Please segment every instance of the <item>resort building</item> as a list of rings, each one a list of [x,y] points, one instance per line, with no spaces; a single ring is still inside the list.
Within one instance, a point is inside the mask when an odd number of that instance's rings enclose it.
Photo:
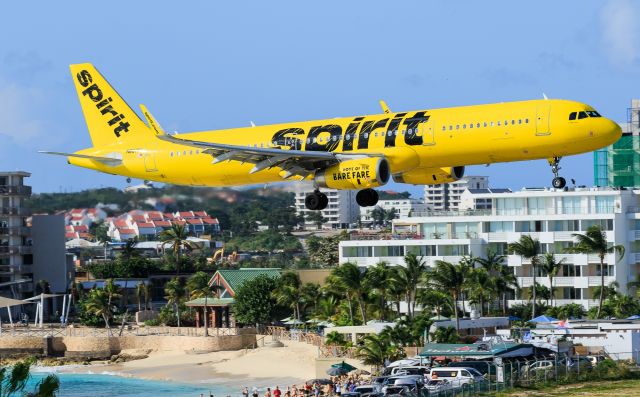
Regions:
[[[360,215],[360,208],[356,202],[355,198],[357,191],[353,190],[339,190],[320,188],[321,192],[327,195],[328,200],[328,204],[326,208],[320,212],[325,220],[323,224],[325,229],[345,229],[357,221]],[[316,223],[306,219],[309,212],[317,212],[309,210],[305,207],[305,197],[314,191],[313,185],[308,183],[296,183],[294,188],[295,200],[295,208],[296,214],[304,217],[304,225],[305,229],[313,229],[317,228]]]
[[[617,142],[612,145],[594,152],[594,185],[599,186],[624,187],[640,187],[640,99],[633,99],[630,108],[627,109],[627,122],[620,124],[622,129],[623,135]]]
[[[465,176],[457,181],[449,183],[436,185],[425,185],[424,190],[424,203],[434,210],[458,210],[461,200],[461,196],[464,191],[468,189],[487,189],[489,186],[489,179],[485,176]]]
[[[387,211],[393,210],[395,214],[396,219],[409,217],[412,214],[421,213],[427,211],[429,208],[423,201],[415,199],[405,198],[407,199],[401,199],[379,200],[375,207],[360,207],[360,220],[363,225],[371,225],[375,221],[371,215],[371,213],[377,206]]]
[[[18,171],[14,172],[0,172],[0,295],[5,296],[10,296],[15,299],[31,296],[33,291],[32,278],[33,255],[31,244],[31,231],[27,223],[27,218],[30,214],[30,210],[24,206],[25,199],[31,195],[31,186],[24,186],[24,178],[32,176],[29,172]]]
[[[170,229],[173,224],[177,224],[184,225],[190,235],[198,237],[205,235],[218,235],[220,232],[220,226],[217,218],[213,218],[205,211],[181,211],[173,213],[165,213],[158,211],[150,211],[134,210],[115,218],[108,219],[108,230],[107,234],[115,241],[126,241],[133,238],[137,238],[141,241],[148,241],[157,240],[160,233],[164,230]],[[68,239],[78,238],[74,235],[68,234]],[[67,233],[71,233],[68,227]]]
[[[591,225],[599,225],[605,230],[608,243],[625,245],[626,254],[620,262],[613,254],[607,255],[604,272],[606,285],[616,281],[622,293],[627,292],[627,283],[636,279],[640,262],[640,191],[616,190],[609,188],[575,188],[566,190],[544,189],[532,189],[515,192],[475,194],[476,198],[491,199],[491,210],[478,210],[433,212],[426,216],[411,216],[393,221],[391,234],[372,239],[370,234],[361,239],[355,232],[350,240],[340,242],[339,263],[352,262],[364,267],[372,266],[381,261],[402,266],[406,254],[413,253],[423,257],[430,267],[440,260],[456,263],[465,255],[484,257],[489,251],[507,255],[507,244],[517,241],[523,235],[529,235],[539,240],[543,251],[555,254],[557,260],[564,260],[561,269],[553,280],[555,304],[579,303],[588,309],[598,304],[593,289],[601,284],[598,255],[568,254],[564,250],[574,244],[573,233],[584,233]],[[533,282],[531,261],[515,255],[508,255],[506,263],[516,275],[523,297],[528,298]],[[538,283],[550,288],[548,278],[538,269]],[[511,295],[510,304],[524,302]]]

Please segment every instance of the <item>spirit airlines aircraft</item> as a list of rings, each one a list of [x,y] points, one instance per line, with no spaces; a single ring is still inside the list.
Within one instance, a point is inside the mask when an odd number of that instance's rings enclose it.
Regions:
[[[382,100],[382,114],[168,135],[142,104],[145,124],[91,64],[77,64],[70,67],[93,146],[73,153],[44,152],[66,156],[70,164],[106,173],[167,183],[200,186],[223,186],[277,182],[295,179],[313,181],[316,187],[359,190],[355,198],[360,206],[374,206],[379,198],[374,188],[387,184],[391,176],[397,182],[413,184],[439,184],[455,181],[463,176],[466,165],[538,159],[548,159],[554,175],[553,186],[562,189],[566,183],[558,174],[560,157],[587,152],[612,144],[621,136],[621,128],[588,105],[574,101],[546,99],[438,109],[392,112]],[[306,208],[320,211],[327,206],[327,197],[318,190],[306,197]]]

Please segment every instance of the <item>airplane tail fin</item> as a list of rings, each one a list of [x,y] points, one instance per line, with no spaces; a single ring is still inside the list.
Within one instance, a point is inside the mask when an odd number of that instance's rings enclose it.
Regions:
[[[91,63],[80,64],[70,65],[70,68],[81,106],[91,138],[93,146],[103,146],[119,142],[146,138],[154,135],[147,126]]]

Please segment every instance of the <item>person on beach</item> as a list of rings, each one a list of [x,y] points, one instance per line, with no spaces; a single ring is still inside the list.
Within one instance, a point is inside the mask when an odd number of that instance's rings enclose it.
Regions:
[[[268,386],[267,389],[265,393],[264,397],[271,397],[271,390]]]
[[[254,386],[252,390],[252,397],[259,397],[258,389]]]
[[[281,397],[281,389],[280,391],[279,386],[276,386],[273,392],[273,396],[276,397]]]
[[[244,386],[241,393],[243,397],[247,397],[249,396],[249,392],[248,387]]]

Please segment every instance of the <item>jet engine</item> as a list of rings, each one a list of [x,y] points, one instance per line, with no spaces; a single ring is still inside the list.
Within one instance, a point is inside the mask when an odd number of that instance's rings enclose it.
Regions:
[[[428,168],[417,168],[410,171],[394,175],[393,178],[395,182],[420,185],[441,184],[457,181],[464,176],[465,168],[464,166],[456,166],[454,167]]]
[[[384,158],[380,157],[367,157],[358,159],[346,160],[322,170],[318,170],[315,175],[315,181],[318,186],[335,189],[367,189],[381,186],[387,183],[390,177],[390,169],[388,161]]]

